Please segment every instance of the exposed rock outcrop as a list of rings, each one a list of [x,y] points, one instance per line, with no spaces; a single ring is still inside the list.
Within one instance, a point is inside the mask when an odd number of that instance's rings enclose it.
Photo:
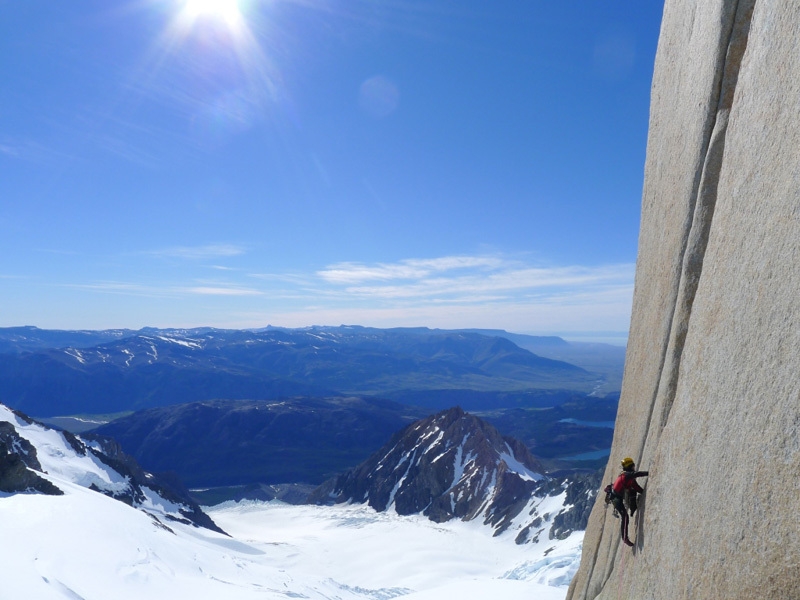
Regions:
[[[147,513],[157,522],[161,520],[180,522],[210,529],[224,534],[190,497],[188,492],[176,478],[145,472],[133,458],[123,453],[118,443],[110,439],[97,436],[79,437],[69,433],[55,430],[5,406],[0,403],[0,491],[7,494],[24,493],[39,493],[51,495],[64,495],[61,486],[77,485],[101,493]]]
[[[377,511],[394,510],[400,515],[421,514],[438,523],[456,518],[467,521],[478,519],[495,530],[495,535],[511,530],[519,544],[536,540],[547,530],[546,537],[564,539],[574,531],[585,529],[588,508],[593,502],[597,479],[587,485],[585,476],[551,478],[544,475],[544,469],[521,442],[503,436],[490,424],[456,407],[411,424],[396,434],[386,445],[357,467],[319,487],[309,497],[310,503],[337,503],[348,502],[367,503]]]
[[[35,472],[43,470],[37,458],[36,449],[28,440],[20,436],[12,424],[4,421],[0,421],[0,492],[12,493],[23,492],[36,492],[49,495],[60,495],[64,493],[55,485]],[[20,413],[16,415],[25,418]]]
[[[530,496],[537,481],[543,478],[543,469],[522,444],[514,444],[515,449],[493,427],[457,407],[413,423],[401,431],[385,446],[359,466],[336,479],[328,497],[337,502],[349,501],[366,502],[379,512],[392,507],[401,515],[422,513],[438,523],[455,517],[469,521],[486,510],[487,504],[501,502],[503,508],[518,501],[525,502]]]
[[[48,495],[63,495],[62,491],[51,482],[40,476],[28,466],[20,455],[9,451],[8,447],[5,442],[0,441],[0,492],[12,493],[23,492],[36,492]]]
[[[800,234],[800,54],[795,50],[800,28],[800,10],[794,0],[708,0],[666,0],[654,76],[634,301],[624,380],[610,462],[604,480],[612,480],[621,457],[630,455],[651,472],[641,509],[631,526],[635,541],[633,552],[619,543],[618,522],[597,502],[586,532],[581,567],[571,585],[568,599],[790,599],[800,597],[800,353]]]

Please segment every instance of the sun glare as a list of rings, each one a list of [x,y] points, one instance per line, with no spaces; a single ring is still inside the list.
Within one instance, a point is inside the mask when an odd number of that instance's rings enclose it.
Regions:
[[[187,15],[193,20],[201,17],[219,19],[223,20],[229,24],[237,21],[242,17],[239,9],[238,0],[187,0],[184,9]]]

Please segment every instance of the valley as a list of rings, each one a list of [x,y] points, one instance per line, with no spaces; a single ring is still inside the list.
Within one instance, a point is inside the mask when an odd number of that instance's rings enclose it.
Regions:
[[[96,525],[53,523],[67,506],[77,515],[94,510],[129,526],[145,558],[133,560],[124,540],[110,541],[117,556],[98,559],[101,580],[126,571],[141,581],[125,590],[162,598],[172,586],[158,573],[181,573],[195,591],[204,577],[236,589],[237,599],[251,596],[368,599],[402,597],[419,600],[457,593],[465,599],[497,595],[520,599],[536,588],[542,598],[562,598],[578,562],[583,531],[599,485],[598,472],[611,441],[619,392],[597,393],[619,378],[618,349],[577,347],[559,339],[516,336],[518,340],[579,357],[598,371],[536,354],[493,332],[339,327],[248,331],[213,329],[79,332],[0,330],[0,379],[11,428],[5,432],[9,464],[45,490],[56,487],[64,499],[50,510],[42,536],[74,535],[66,529],[75,526],[94,532]],[[59,568],[43,574],[41,596],[90,588],[97,573],[77,569],[74,575]],[[14,520],[26,495],[0,477],[1,511]],[[153,539],[152,525],[172,532],[178,546]],[[108,466],[98,473],[112,483],[101,484],[81,453]],[[23,456],[17,438],[44,441]],[[50,457],[45,470],[25,457],[32,453]],[[22,406],[39,410],[41,425],[25,416]],[[386,567],[363,569],[358,555],[364,556]],[[150,515],[151,526],[119,507]],[[183,550],[197,557],[194,564],[175,558]],[[122,493],[122,480],[138,486]],[[50,551],[57,552],[64,540],[57,538]],[[44,558],[30,547],[30,561]],[[229,562],[238,566],[238,576],[228,571]],[[381,539],[381,549],[372,549],[372,539]],[[495,558],[484,561],[489,545]],[[57,499],[35,501],[44,507]]]
[[[614,422],[618,390],[602,395],[597,391],[620,380],[625,349],[602,344],[571,343],[556,337],[527,336],[496,330],[435,330],[424,328],[382,329],[342,326],[290,329],[270,327],[262,330],[160,329],[59,332],[29,328],[0,328],[0,381],[3,401],[52,425],[77,433],[88,431],[114,438],[149,471],[174,473],[204,501],[243,498],[268,499],[276,495],[297,500],[325,480],[356,466],[408,423],[457,405],[495,425],[502,433],[521,440],[548,470],[591,471],[603,465],[614,428],[592,424]]]

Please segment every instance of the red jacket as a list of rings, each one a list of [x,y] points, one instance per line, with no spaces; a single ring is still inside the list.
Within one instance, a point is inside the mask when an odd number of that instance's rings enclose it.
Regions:
[[[647,471],[623,471],[616,479],[613,485],[613,489],[614,493],[622,497],[627,489],[639,493],[643,492],[643,488],[636,482],[636,478],[649,475]]]

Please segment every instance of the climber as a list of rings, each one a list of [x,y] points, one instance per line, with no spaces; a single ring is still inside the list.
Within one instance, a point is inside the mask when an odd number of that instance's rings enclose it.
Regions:
[[[626,457],[621,461],[622,471],[613,484],[606,487],[607,502],[611,502],[621,518],[621,536],[625,544],[629,546],[635,545],[628,538],[628,530],[629,518],[627,509],[630,508],[630,516],[634,515],[638,507],[637,495],[645,490],[637,483],[636,478],[650,475],[648,471],[635,471],[635,463],[632,458]]]

